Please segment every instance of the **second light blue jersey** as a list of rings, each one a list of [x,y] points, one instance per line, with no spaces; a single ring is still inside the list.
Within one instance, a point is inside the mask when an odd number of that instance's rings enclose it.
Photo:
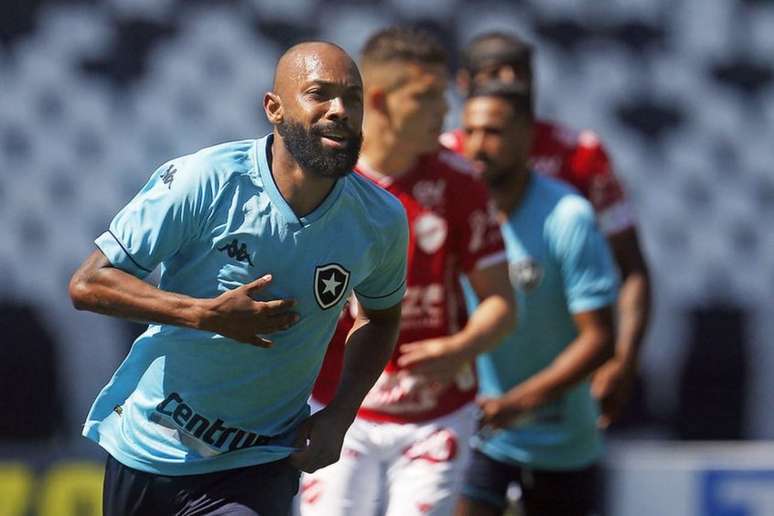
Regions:
[[[99,443],[120,462],[135,469],[167,475],[197,474],[278,460],[290,454],[294,428],[308,415],[307,400],[343,305],[353,290],[363,306],[379,310],[399,303],[404,293],[408,229],[404,210],[396,198],[355,173],[339,179],[323,203],[310,214],[298,219],[279,191],[270,170],[272,135],[263,139],[226,143],[172,161],[159,168],[139,194],[114,218],[109,229],[95,241],[113,266],[142,278],[161,264],[160,289],[200,298],[212,298],[270,273],[273,282],[255,296],[257,300],[294,298],[300,321],[287,330],[269,335],[274,344],[269,350],[234,341],[216,334],[168,325],[153,324],[135,341],[128,356],[96,400],[87,418],[83,434]]]
[[[596,226],[593,210],[589,203],[569,187],[555,180],[533,174],[520,206],[512,212],[501,228],[506,245],[511,278],[517,297],[518,310],[517,327],[496,349],[479,357],[477,362],[481,394],[492,397],[501,395],[549,365],[578,336],[572,314],[595,309],[615,303],[619,279],[606,242]],[[590,394],[588,382],[582,382],[567,391],[558,399],[525,416],[511,428],[486,437],[477,444],[483,452],[498,460],[544,469],[572,469],[585,466],[596,460],[601,452],[601,438],[596,428],[597,406]]]

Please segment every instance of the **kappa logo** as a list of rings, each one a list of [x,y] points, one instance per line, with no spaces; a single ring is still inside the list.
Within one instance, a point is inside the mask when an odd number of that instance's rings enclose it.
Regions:
[[[444,200],[446,182],[442,180],[436,181],[421,181],[417,182],[413,189],[413,194],[420,203],[428,207],[436,207],[442,205]]]
[[[314,282],[314,291],[316,300],[319,306],[323,309],[328,309],[336,305],[344,296],[347,290],[350,274],[351,273],[338,264],[333,263],[315,267]]]
[[[240,245],[238,239],[233,239],[230,243],[216,249],[221,252],[226,252],[229,257],[235,259],[240,262],[247,262],[251,267],[253,264],[245,242]]]
[[[160,177],[165,185],[167,185],[168,189],[171,189],[172,183],[177,172],[176,167],[172,163]]]
[[[539,263],[532,259],[527,259],[520,262],[509,264],[509,274],[511,282],[515,287],[527,292],[531,291],[539,285],[543,278],[543,268]]]

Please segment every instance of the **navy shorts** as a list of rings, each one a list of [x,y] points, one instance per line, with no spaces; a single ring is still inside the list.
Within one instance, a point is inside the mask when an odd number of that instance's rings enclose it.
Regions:
[[[560,471],[535,470],[494,460],[475,449],[465,476],[462,494],[466,498],[502,509],[507,505],[507,488],[512,483],[517,483],[521,489],[521,501],[525,516],[590,516],[599,510],[598,502],[600,490],[599,468],[595,465],[580,470]]]
[[[203,474],[182,476],[165,476],[140,471],[127,467],[108,455],[105,472],[103,496],[103,516],[189,516],[212,515],[255,516],[286,516],[290,514],[292,499],[298,489],[300,472],[289,464],[287,459],[270,463]]]

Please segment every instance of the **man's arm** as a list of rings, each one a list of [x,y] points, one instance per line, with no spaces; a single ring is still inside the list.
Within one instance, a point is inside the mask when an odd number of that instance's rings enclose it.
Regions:
[[[354,325],[348,336],[345,348],[344,364],[340,383],[334,398],[324,409],[314,414],[301,425],[296,446],[301,449],[291,456],[291,463],[300,470],[310,473],[335,462],[339,459],[345,433],[352,423],[363,400],[382,372],[393,351],[399,332],[401,310],[398,304],[385,310],[369,310],[360,305]]]
[[[613,320],[611,307],[575,313],[573,318],[578,330],[578,335],[563,352],[558,355],[549,366],[513,388],[500,397],[481,400],[482,424],[497,428],[507,427],[515,418],[556,398],[563,392],[588,376],[613,354]]]
[[[607,362],[595,373],[592,385],[592,392],[600,402],[602,413],[599,423],[601,427],[606,427],[615,420],[629,399],[638,368],[639,354],[650,314],[650,283],[647,267],[640,248],[636,230],[631,227],[607,237],[621,274],[622,280],[617,306],[617,328],[615,356]]]
[[[461,331],[450,336],[405,344],[401,346],[402,354],[398,361],[399,365],[411,368],[412,372],[440,381],[452,379],[459,371],[462,366],[474,360],[476,356],[495,347],[502,337],[512,330],[516,322],[516,301],[509,279],[507,263],[503,262],[485,268],[471,271],[467,276],[471,286],[481,302],[470,316],[466,325]]]
[[[114,267],[100,250],[94,250],[74,273],[69,285],[69,293],[75,308],[142,322],[168,324],[217,333],[241,342],[263,347],[271,347],[271,341],[258,336],[286,329],[296,321],[298,316],[290,311],[295,301],[289,300],[254,301],[250,296],[271,283],[271,277],[267,275],[212,299],[200,299],[161,290],[130,274]]]

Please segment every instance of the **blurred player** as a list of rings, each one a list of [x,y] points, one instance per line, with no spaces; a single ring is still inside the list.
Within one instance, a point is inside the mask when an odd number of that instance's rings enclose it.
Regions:
[[[397,335],[405,281],[407,226],[401,203],[369,181],[351,173],[361,145],[362,85],[357,67],[340,47],[315,41],[290,48],[278,62],[273,90],[264,96],[264,110],[275,130],[265,138],[221,144],[171,161],[160,168],[141,191],[115,218],[70,282],[70,295],[77,308],[151,323],[93,405],[82,432],[109,452],[104,485],[105,515],[197,514],[286,515],[298,486],[299,470],[312,471],[338,460],[346,428],[392,352]],[[342,307],[353,290],[362,306],[349,339],[341,390],[326,408],[310,417],[307,400]],[[160,263],[162,267],[159,289],[141,280]],[[342,234],[347,235],[347,245],[336,245]]]
[[[590,201],[596,212],[597,220],[610,245],[622,277],[622,284],[617,307],[617,325],[616,354],[594,374],[592,389],[602,408],[599,425],[606,428],[621,412],[630,396],[637,373],[639,352],[646,328],[650,306],[649,283],[646,265],[640,249],[632,210],[612,171],[609,159],[597,136],[589,131],[577,132],[555,123],[537,119],[534,124],[532,145],[529,158],[532,169],[543,175],[558,178],[571,184]],[[458,86],[465,96],[472,86],[494,80],[524,84],[534,102],[532,56],[533,48],[514,35],[499,33],[490,33],[476,37],[463,52],[461,69],[458,75]],[[442,135],[442,143],[461,153],[464,134],[460,130]]]
[[[302,515],[449,515],[454,507],[463,469],[469,455],[467,443],[474,430],[474,399],[477,387],[471,363],[476,354],[492,347],[512,327],[515,315],[501,235],[483,184],[474,178],[470,165],[452,152],[439,149],[438,140],[447,106],[445,100],[448,73],[445,49],[431,35],[417,30],[394,28],[375,33],[365,44],[361,64],[365,85],[365,116],[363,152],[356,170],[397,196],[407,211],[410,226],[409,265],[398,346],[384,372],[365,399],[352,428],[348,431],[339,463],[302,478]],[[327,404],[339,386],[338,378],[344,341],[358,309],[353,304],[351,312],[345,313],[330,348],[312,397],[318,403]],[[467,319],[458,277],[465,274],[482,302]]]
[[[498,347],[478,358],[481,399],[482,427],[466,478],[457,515],[500,515],[505,507],[507,486],[512,482],[519,482],[526,516],[588,516],[595,507],[597,463],[602,449],[597,406],[591,395],[587,377],[613,353],[612,307],[617,297],[617,274],[603,235],[598,231],[590,204],[565,184],[532,172],[527,164],[533,126],[530,96],[516,85],[490,82],[474,88],[464,110],[464,154],[478,166],[499,209],[509,262],[510,278],[517,296],[519,326]]]

